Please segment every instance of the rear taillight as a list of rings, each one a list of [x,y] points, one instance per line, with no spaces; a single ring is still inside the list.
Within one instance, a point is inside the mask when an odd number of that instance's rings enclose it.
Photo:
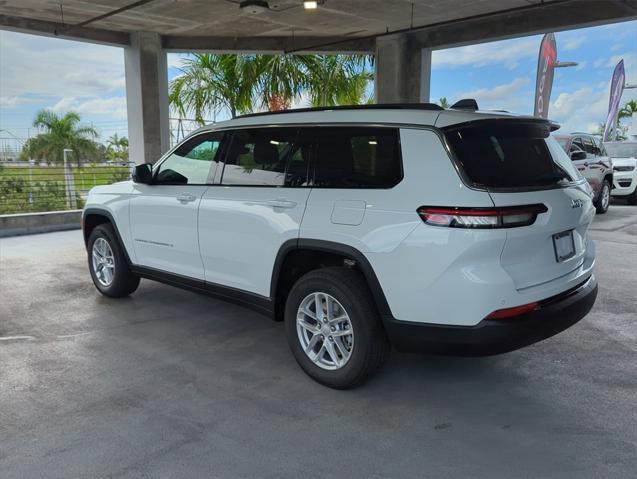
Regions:
[[[539,303],[535,302],[527,304],[510,308],[503,309],[497,310],[488,315],[485,319],[490,320],[506,319],[521,315],[529,312],[537,310],[539,307]]]
[[[420,207],[417,211],[423,221],[428,225],[461,228],[502,228],[526,226],[534,223],[538,215],[549,211],[544,204],[535,204],[522,206],[506,207],[465,208],[461,207]]]

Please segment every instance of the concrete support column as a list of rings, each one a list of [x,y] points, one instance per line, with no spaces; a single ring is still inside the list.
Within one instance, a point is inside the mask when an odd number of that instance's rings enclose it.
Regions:
[[[152,32],[140,32],[131,34],[131,46],[125,48],[125,69],[130,160],[138,164],[155,162],[169,149],[169,118],[168,95],[167,64],[166,52],[162,48],[160,35]]]
[[[377,103],[420,103],[429,101],[429,96],[431,69],[431,50],[422,48],[409,34],[394,34],[380,37],[376,39],[375,76],[375,98]]]

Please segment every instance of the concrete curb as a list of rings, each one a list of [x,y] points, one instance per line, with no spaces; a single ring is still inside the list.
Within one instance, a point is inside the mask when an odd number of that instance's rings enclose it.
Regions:
[[[80,229],[80,223],[82,214],[82,210],[71,210],[69,211],[49,212],[0,215],[0,237],[4,237],[60,231],[76,229]]]

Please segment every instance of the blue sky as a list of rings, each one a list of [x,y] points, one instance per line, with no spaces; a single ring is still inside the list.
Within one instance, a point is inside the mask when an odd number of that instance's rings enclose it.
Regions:
[[[38,109],[48,108],[61,113],[71,110],[79,112],[86,123],[94,124],[103,140],[114,133],[127,135],[123,49],[118,48],[22,34],[0,30],[0,129],[9,131],[0,132],[0,147],[9,141],[1,139],[14,135],[23,139],[34,133],[31,123]],[[549,116],[562,123],[565,130],[590,130],[605,119],[608,100],[608,85],[614,66],[621,57],[625,60],[628,82],[637,84],[637,21],[556,33],[559,60],[580,62],[578,67],[556,70]],[[540,35],[445,50],[434,51],[432,60],[431,100],[447,97],[451,102],[464,97],[475,97],[482,108],[502,109],[525,114],[532,113],[533,95],[539,44],[541,39]],[[177,74],[181,57],[172,53],[168,57],[170,79]],[[637,97],[636,89],[625,91],[622,101]]]

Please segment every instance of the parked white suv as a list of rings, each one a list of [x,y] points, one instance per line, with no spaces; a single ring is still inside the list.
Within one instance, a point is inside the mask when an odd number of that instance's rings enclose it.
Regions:
[[[386,359],[391,344],[400,350],[467,355],[485,355],[510,351],[554,335],[586,316],[596,299],[597,285],[593,273],[595,249],[586,232],[595,214],[590,187],[549,132],[558,127],[545,120],[494,113],[448,110],[425,105],[384,105],[295,111],[247,116],[200,129],[152,165],[137,165],[133,180],[92,189],[82,218],[91,275],[98,290],[111,298],[129,295],[137,288],[140,278],[148,278],[245,304],[284,322],[288,340],[298,364],[315,380],[335,388],[353,387],[376,372]]]
[[[614,174],[614,180],[612,196],[626,199],[630,205],[637,205],[637,141],[623,141],[621,142],[608,142],[604,143],[609,155],[612,159]]]

